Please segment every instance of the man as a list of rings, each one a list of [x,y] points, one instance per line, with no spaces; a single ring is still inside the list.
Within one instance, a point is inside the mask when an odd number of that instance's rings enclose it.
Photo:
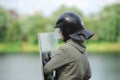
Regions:
[[[61,14],[57,19],[55,28],[58,28],[61,36],[61,39],[66,43],[61,47],[59,48],[56,55],[44,66],[44,70],[45,74],[48,74],[54,70],[56,70],[58,76],[58,80],[89,80],[91,76],[91,71],[90,67],[86,54],[86,46],[84,45],[84,41],[90,38],[94,35],[93,33],[89,31],[84,29],[84,26],[82,21],[79,15],[73,12],[65,12]]]

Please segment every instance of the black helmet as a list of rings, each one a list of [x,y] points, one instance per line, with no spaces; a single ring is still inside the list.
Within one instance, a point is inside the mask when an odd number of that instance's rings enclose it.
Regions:
[[[74,12],[66,12],[62,13],[58,18],[57,17],[56,24],[55,28],[60,28],[61,31],[65,39],[64,41],[66,41],[71,38],[70,34],[71,35],[77,32],[79,32],[83,30],[84,30],[84,28],[82,20],[80,16]]]

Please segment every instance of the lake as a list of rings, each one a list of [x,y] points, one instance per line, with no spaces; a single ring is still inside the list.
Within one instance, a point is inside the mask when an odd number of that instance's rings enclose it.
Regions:
[[[23,54],[24,53],[20,54],[14,54],[0,55],[0,80],[40,80],[40,74],[41,76],[40,69],[40,59],[39,55],[27,54]],[[111,55],[105,54],[107,55],[99,54],[100,55],[96,54],[89,54],[88,56],[92,71],[92,78],[89,80],[120,80],[120,55]]]

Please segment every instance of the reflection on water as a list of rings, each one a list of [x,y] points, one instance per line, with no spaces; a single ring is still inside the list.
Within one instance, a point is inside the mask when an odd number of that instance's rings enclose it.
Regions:
[[[40,80],[40,74],[41,76],[40,72],[39,55],[35,55],[21,54],[12,55],[14,54],[10,55],[4,55],[0,56],[0,80]],[[120,63],[119,65],[120,60],[120,56],[101,55],[89,55],[88,58],[89,56],[90,63],[92,70],[92,76],[91,80],[119,80],[120,78]]]
[[[110,55],[106,54],[108,55],[90,55],[89,58],[92,70],[92,76],[91,80],[120,80],[120,55]]]
[[[0,80],[40,80],[40,71],[39,66],[40,68],[39,60],[39,56],[31,55],[6,55],[2,57],[1,55],[0,60]]]

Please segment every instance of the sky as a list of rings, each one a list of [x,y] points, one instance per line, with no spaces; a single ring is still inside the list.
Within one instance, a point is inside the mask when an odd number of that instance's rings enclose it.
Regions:
[[[88,15],[92,13],[97,13],[99,11],[105,6],[109,4],[118,3],[120,3],[120,0],[0,0],[0,6],[1,4],[4,8],[8,9],[12,9],[15,10],[20,14],[34,14],[34,12],[38,11],[43,13],[45,16],[49,16],[49,15],[63,4],[69,7],[73,6],[79,9],[86,15]]]

